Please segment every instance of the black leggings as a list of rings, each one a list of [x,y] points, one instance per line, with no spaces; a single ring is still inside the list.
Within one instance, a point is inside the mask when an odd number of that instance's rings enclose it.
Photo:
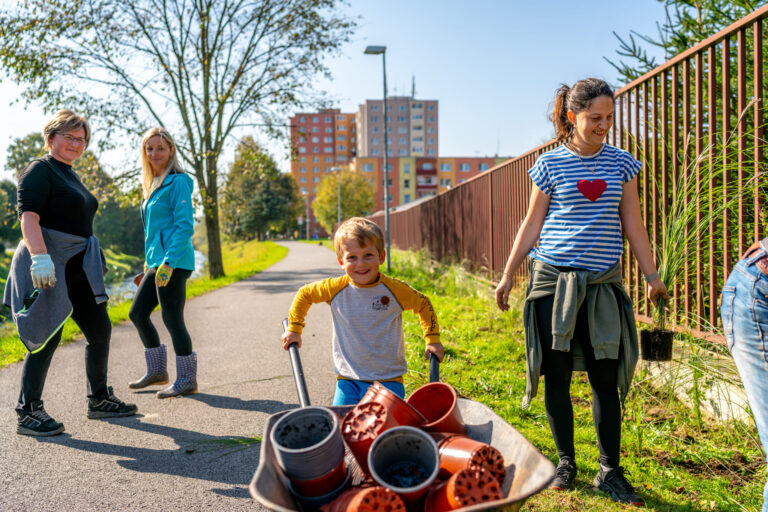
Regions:
[[[156,267],[147,271],[139,285],[129,312],[129,317],[137,329],[144,347],[153,348],[160,346],[160,340],[156,329],[150,319],[150,315],[159,302],[161,307],[163,322],[170,334],[175,352],[177,356],[189,356],[192,352],[192,342],[185,325],[183,313],[186,296],[186,282],[192,272],[185,269],[174,269],[171,278],[165,287],[156,287],[155,282]]]
[[[550,295],[534,301],[538,329],[543,356],[541,371],[545,379],[545,408],[559,457],[575,458],[573,409],[571,401],[570,388],[573,364],[572,350],[575,343],[580,343],[585,357],[588,378],[592,389],[592,401],[593,419],[596,430],[601,464],[614,468],[619,466],[621,427],[621,411],[617,383],[618,359],[604,359],[596,360],[589,334],[586,300],[578,311],[571,352],[552,350],[552,313],[554,297]]]
[[[111,328],[111,324],[107,311],[107,302],[97,304],[83,268],[84,251],[70,258],[65,267],[65,277],[68,295],[73,307],[72,318],[85,336],[87,344],[85,348],[85,365],[87,381],[87,396],[93,398],[102,398],[108,396],[107,383],[107,374]],[[43,349],[34,354],[28,352],[23,363],[20,394],[16,410],[29,410],[33,402],[41,399],[47,375],[53,355],[61,339],[63,327],[50,339]]]

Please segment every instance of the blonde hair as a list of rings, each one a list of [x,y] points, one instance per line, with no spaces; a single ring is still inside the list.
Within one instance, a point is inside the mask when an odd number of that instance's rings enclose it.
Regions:
[[[44,143],[44,150],[49,152],[50,148],[49,140],[55,133],[66,133],[80,128],[84,129],[86,143],[86,149],[90,141],[90,137],[91,133],[88,121],[85,117],[79,115],[68,109],[62,109],[57,112],[46,124],[43,129]]]
[[[145,132],[142,138],[141,147],[142,185],[143,198],[147,199],[152,192],[154,183],[162,183],[166,176],[172,172],[184,172],[179,163],[177,157],[177,147],[170,133],[164,127],[154,127]],[[160,136],[169,146],[171,150],[171,154],[167,166],[160,175],[160,179],[156,182],[154,180],[155,177],[150,163],[146,154],[146,144],[154,136]]]
[[[358,244],[361,247],[368,243],[376,247],[378,253],[381,254],[384,250],[384,238],[380,227],[375,223],[365,218],[359,217],[351,217],[340,224],[334,236],[334,247],[338,258],[342,257],[344,249],[343,243],[348,240],[355,240]]]

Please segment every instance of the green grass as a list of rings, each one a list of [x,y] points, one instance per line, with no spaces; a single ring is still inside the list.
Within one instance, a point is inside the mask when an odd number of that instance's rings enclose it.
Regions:
[[[215,279],[204,277],[192,280],[187,284],[187,298],[191,298],[222,287],[240,280],[263,270],[285,257],[289,249],[271,242],[263,242],[251,241],[225,244],[222,249],[223,262],[226,276]],[[0,368],[21,360],[26,353],[26,349],[16,335],[15,326],[10,322],[0,323]],[[113,325],[127,321],[131,302],[124,302],[109,307],[109,315]],[[62,336],[64,342],[71,341],[81,335],[75,323],[71,319],[66,322]]]
[[[649,377],[641,372],[637,374],[626,403],[622,431],[622,460],[630,479],[646,501],[647,510],[670,511],[759,511],[765,479],[764,461],[754,425],[706,420],[700,428],[693,410],[679,401],[671,389],[654,389]],[[393,251],[392,274],[430,296],[438,315],[447,356],[441,367],[441,379],[454,385],[461,395],[488,405],[555,463],[557,456],[544,409],[542,378],[538,394],[527,411],[520,408],[525,386],[525,356],[522,314],[524,290],[518,289],[510,296],[511,313],[501,313],[492,299],[493,289],[456,266],[436,265],[423,253]],[[598,470],[598,452],[591,410],[591,394],[585,373],[574,373],[572,389],[578,473],[575,490],[570,492],[544,491],[528,500],[522,510],[537,511],[628,510],[627,506],[615,504],[608,497],[591,491],[591,483]],[[423,358],[423,342],[417,316],[407,312],[404,317],[409,374],[405,377],[408,394],[428,380],[428,370]]]

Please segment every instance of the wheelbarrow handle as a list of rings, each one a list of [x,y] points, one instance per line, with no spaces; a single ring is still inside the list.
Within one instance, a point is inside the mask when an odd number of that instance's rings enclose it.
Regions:
[[[296,343],[292,343],[288,349],[290,357],[293,374],[297,392],[301,408],[311,405],[308,394],[302,366],[299,354],[299,349]],[[288,319],[283,319],[282,323],[284,331],[288,330],[289,323]]]
[[[440,363],[436,355],[430,352],[429,373],[429,381],[430,383],[439,381],[439,365]]]

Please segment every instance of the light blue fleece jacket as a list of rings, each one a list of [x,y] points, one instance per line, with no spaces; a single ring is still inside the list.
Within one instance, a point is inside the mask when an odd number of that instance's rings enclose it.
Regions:
[[[153,268],[166,264],[173,268],[194,270],[194,251],[191,240],[193,232],[193,214],[192,197],[193,179],[185,173],[173,173],[168,175],[160,186],[153,190],[148,199],[143,202],[141,212],[144,225],[145,243],[145,259],[148,267]]]

